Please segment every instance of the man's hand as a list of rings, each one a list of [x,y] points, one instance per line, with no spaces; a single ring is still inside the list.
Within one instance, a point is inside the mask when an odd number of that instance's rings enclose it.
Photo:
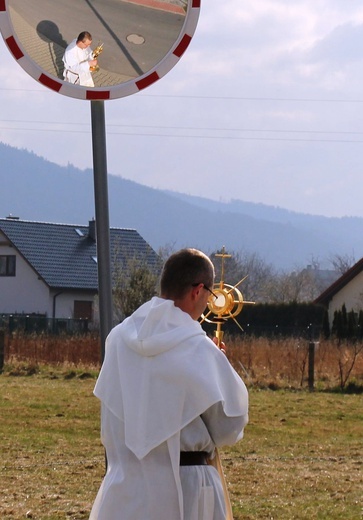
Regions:
[[[226,355],[226,346],[224,342],[220,342],[222,343],[218,344],[218,338],[214,337],[213,336],[213,341],[218,347],[221,351],[222,352]]]
[[[97,59],[92,59],[94,60],[89,60],[89,66],[92,67],[96,67],[97,65]]]

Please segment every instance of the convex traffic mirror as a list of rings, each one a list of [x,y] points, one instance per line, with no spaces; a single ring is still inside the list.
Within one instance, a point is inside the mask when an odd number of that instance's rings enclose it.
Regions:
[[[0,31],[10,51],[21,66],[35,79],[46,86],[62,94],[81,99],[114,99],[137,92],[155,82],[167,73],[178,61],[190,43],[196,28],[200,9],[200,0],[58,0],[54,3],[47,0],[0,0]],[[96,70],[92,72],[93,87],[70,83],[64,79],[64,56],[66,48],[85,30],[92,36],[91,51],[99,51]]]

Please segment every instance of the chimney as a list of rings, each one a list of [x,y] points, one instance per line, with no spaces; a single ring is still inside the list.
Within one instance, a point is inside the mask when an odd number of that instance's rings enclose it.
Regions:
[[[89,221],[88,235],[92,240],[96,242],[96,223],[95,219],[93,219]]]

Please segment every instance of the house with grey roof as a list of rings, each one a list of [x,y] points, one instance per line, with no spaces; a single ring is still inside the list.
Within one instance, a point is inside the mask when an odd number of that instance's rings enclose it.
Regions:
[[[96,245],[95,220],[91,220],[87,226],[29,221],[10,216],[0,219],[0,314],[29,314],[55,318],[95,319],[95,298],[98,292],[97,252]],[[159,272],[160,258],[135,229],[110,228],[111,263],[117,262],[127,277],[127,270],[131,259],[143,260],[153,272]]]
[[[341,311],[344,304],[345,305],[347,312],[353,311],[357,313],[363,309],[363,257],[316,298],[315,303],[324,305],[328,309],[329,321],[330,325],[332,325],[335,311]]]

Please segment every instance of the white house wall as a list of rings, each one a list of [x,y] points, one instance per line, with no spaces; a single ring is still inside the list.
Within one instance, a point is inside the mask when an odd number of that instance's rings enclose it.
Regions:
[[[358,311],[363,309],[363,272],[361,272],[352,280],[343,287],[332,299],[329,305],[329,319],[331,323],[333,319],[335,310],[341,310],[344,303],[348,313],[350,310]]]
[[[37,274],[22,257],[18,254],[16,250],[10,246],[2,245],[0,248],[0,255],[16,255],[16,276],[0,276],[0,313],[24,313],[28,314],[33,313],[39,313],[43,314],[48,313],[49,290],[46,284],[39,278]],[[0,240],[2,238],[0,232]]]
[[[74,304],[74,300],[94,301],[94,295],[83,291],[51,291],[48,286],[13,247],[4,244],[4,236],[0,231],[0,255],[16,255],[16,276],[0,276],[0,314],[43,314],[52,319],[55,308],[55,318],[73,318]]]
[[[55,318],[73,318],[74,304],[74,300],[83,301],[92,301],[94,304],[94,295],[89,293],[80,292],[74,291],[71,292],[67,291],[63,292],[59,291],[53,291],[50,296],[51,298],[51,303],[52,311],[49,315],[49,317],[53,317],[52,313],[53,311],[53,303],[55,303]]]

